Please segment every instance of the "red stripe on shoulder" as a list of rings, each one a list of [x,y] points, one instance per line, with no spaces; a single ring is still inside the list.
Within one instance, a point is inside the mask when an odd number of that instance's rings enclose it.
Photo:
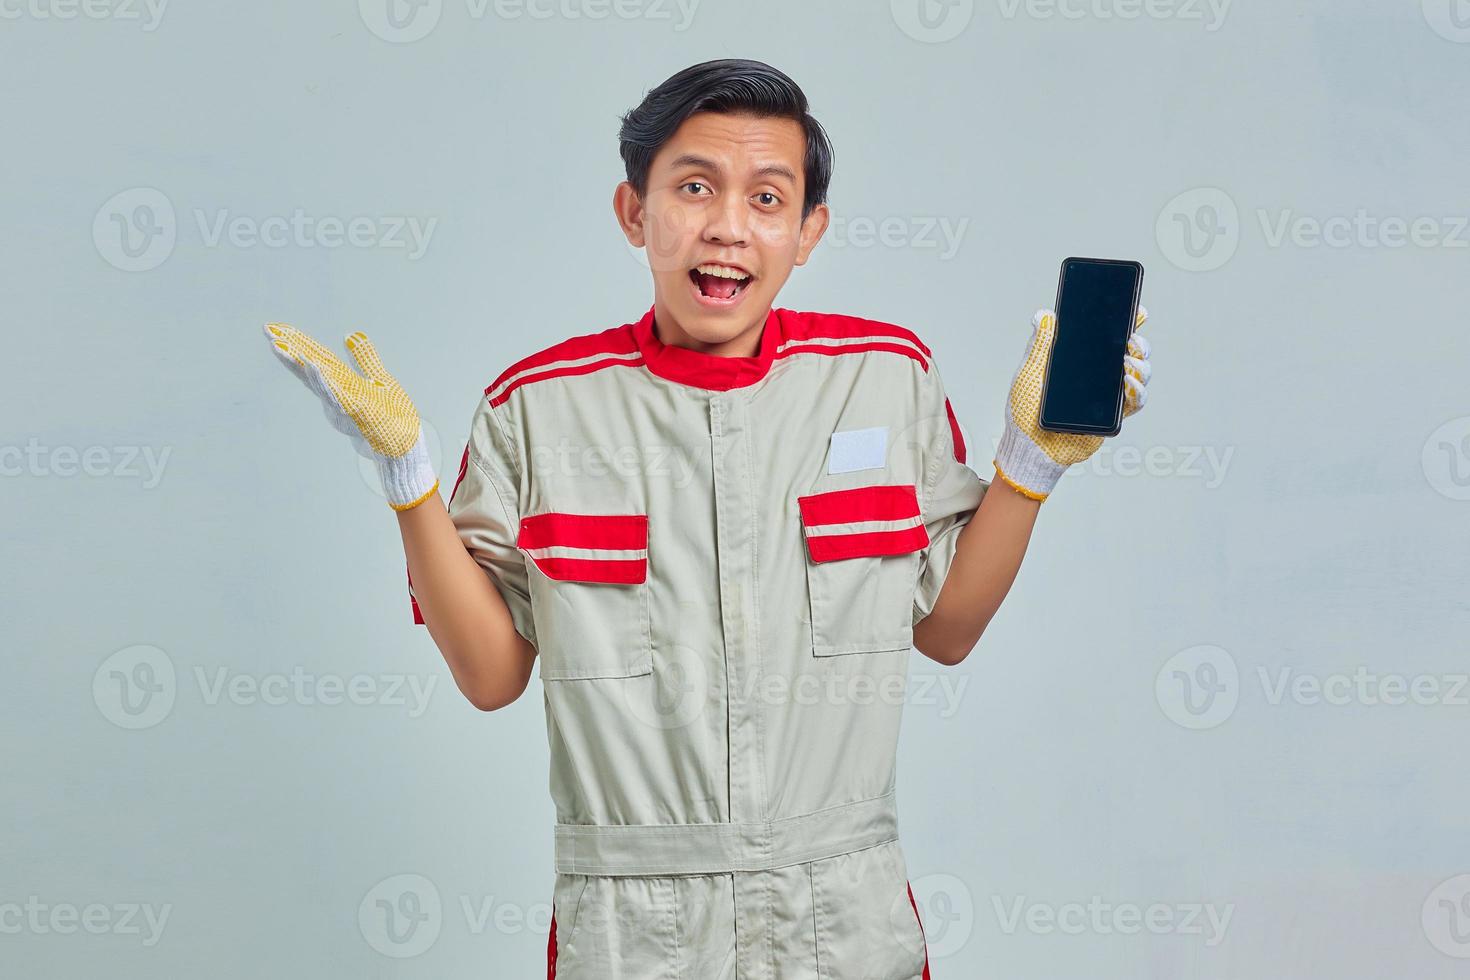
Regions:
[[[932,352],[914,332],[895,324],[842,314],[783,311],[783,325],[786,331],[786,347],[782,354],[799,353],[853,353],[868,350],[883,350],[912,356],[927,371]],[[830,345],[803,341],[843,340],[850,338],[891,338],[891,343],[878,340],[826,350]]]
[[[484,391],[494,406],[502,403],[513,390],[527,383],[565,375],[584,374],[612,364],[638,363],[627,356],[638,353],[638,347],[630,323],[596,333],[575,336],[518,360],[501,373]],[[585,364],[558,366],[563,362],[584,360],[607,354],[607,358]],[[545,371],[535,371],[544,366]]]
[[[967,451],[965,441],[955,414],[947,396],[945,402],[945,409],[952,437],[955,459],[962,464],[966,463]]]

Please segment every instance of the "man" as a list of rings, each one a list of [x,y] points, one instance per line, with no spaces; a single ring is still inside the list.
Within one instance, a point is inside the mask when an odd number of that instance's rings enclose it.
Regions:
[[[490,384],[479,404],[446,511],[412,404],[361,333],[346,338],[361,375],[299,331],[276,323],[266,328],[279,355],[320,394],[336,423],[378,464],[401,530],[416,608],[467,699],[490,711],[520,696],[539,655],[551,749],[556,873],[547,976],[564,980],[909,980],[930,977],[922,931],[898,840],[894,756],[911,650],[950,666],[966,658],[1014,581],[1041,503],[1069,464],[1084,460],[1102,440],[1041,431],[1037,403],[1055,317],[1041,311],[1008,402],[993,486],[974,473],[930,349],[909,329],[856,317],[793,312],[773,305],[793,267],[805,263],[827,229],[831,147],[794,81],[756,61],[713,61],[674,74],[624,117],[620,138],[627,179],[616,187],[613,210],[629,242],[649,255],[654,305],[636,321],[564,341],[514,363]],[[1146,341],[1135,335],[1125,366],[1128,414],[1142,406],[1149,373]]]

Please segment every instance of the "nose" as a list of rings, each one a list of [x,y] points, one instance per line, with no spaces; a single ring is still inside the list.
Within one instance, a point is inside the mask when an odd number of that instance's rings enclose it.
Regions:
[[[704,232],[705,241],[714,244],[733,246],[743,246],[747,244],[748,231],[746,203],[737,197],[724,197],[716,206],[707,211],[708,220]]]

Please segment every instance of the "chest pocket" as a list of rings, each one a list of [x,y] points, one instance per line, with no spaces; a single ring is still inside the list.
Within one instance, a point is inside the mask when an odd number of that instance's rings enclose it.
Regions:
[[[810,596],[813,654],[823,656],[903,650],[911,648],[913,596],[917,584],[920,553],[930,542],[913,485],[903,484],[865,486],[798,497],[798,501],[808,555],[806,570]]]
[[[529,588],[539,647],[539,673],[543,680],[568,680],[638,676],[652,673],[647,566],[648,523],[646,514],[576,514],[552,512],[523,517],[516,544],[532,561]]]

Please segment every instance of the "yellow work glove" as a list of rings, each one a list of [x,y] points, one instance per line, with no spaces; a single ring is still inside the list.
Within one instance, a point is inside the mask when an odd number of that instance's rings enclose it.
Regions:
[[[344,341],[363,373],[359,374],[310,336],[286,324],[269,323],[264,328],[278,357],[319,396],[328,420],[351,439],[358,452],[378,465],[388,503],[396,510],[407,510],[422,502],[437,490],[438,482],[425,443],[417,410],[399,383],[388,373],[372,344],[362,332],[350,334]]]
[[[1007,402],[1005,430],[993,461],[1000,479],[1032,500],[1045,500],[1068,467],[1085,460],[1095,453],[1104,440],[1101,436],[1045,431],[1038,425],[1042,388],[1055,334],[1056,314],[1047,308],[1034,314],[1032,336],[1024,359],[1013,380]],[[1137,332],[1147,320],[1147,310],[1140,305],[1133,335],[1128,339],[1123,368],[1125,390],[1123,416],[1131,416],[1145,405],[1151,372],[1148,341]]]

